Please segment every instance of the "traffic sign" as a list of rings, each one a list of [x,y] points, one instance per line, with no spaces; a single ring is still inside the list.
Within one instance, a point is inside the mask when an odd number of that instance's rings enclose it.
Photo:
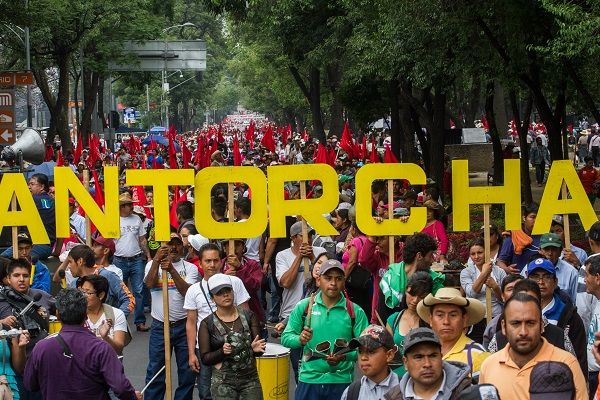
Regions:
[[[34,80],[33,73],[29,71],[24,72],[4,72],[0,73],[0,87],[12,87],[16,85],[33,85]]]
[[[11,144],[15,143],[16,139],[15,97],[14,89],[4,89],[0,91],[0,144]]]
[[[15,143],[16,139],[15,134],[15,129],[11,127],[0,127],[0,144],[5,144],[3,145],[11,144]]]

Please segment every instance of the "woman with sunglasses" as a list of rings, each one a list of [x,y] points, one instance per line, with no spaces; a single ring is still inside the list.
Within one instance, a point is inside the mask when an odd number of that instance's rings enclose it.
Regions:
[[[261,337],[261,329],[259,319],[250,310],[235,306],[233,289],[230,277],[224,274],[214,274],[208,281],[209,293],[216,306],[216,310],[201,322],[198,334],[199,347],[203,365],[212,366],[211,393],[213,400],[247,399],[252,400],[263,399],[262,390],[258,375],[255,357],[263,355],[267,343]]]

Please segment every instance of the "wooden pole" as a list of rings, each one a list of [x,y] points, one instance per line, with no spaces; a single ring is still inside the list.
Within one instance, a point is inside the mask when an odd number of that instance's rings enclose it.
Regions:
[[[570,227],[569,214],[564,214],[563,217],[564,240],[563,248],[570,251]],[[567,190],[566,183],[563,181],[561,189],[562,197],[563,201],[567,199]]]
[[[13,257],[14,259],[18,259],[18,227],[13,225],[12,230],[12,251]],[[11,211],[17,211],[17,201],[16,196],[14,193],[11,199]]]
[[[487,263],[491,261],[491,255],[490,232],[490,204],[483,204],[484,216],[484,262]],[[490,287],[486,284],[486,317],[488,324],[492,319],[492,292]],[[489,277],[492,277],[491,273]]]
[[[309,263],[309,259],[305,257],[303,259],[304,273],[304,277],[305,281],[310,279],[311,275]],[[303,243],[308,244],[308,227],[305,219],[302,217],[302,233]],[[306,199],[306,181],[300,181],[300,195],[302,200]]]
[[[91,247],[92,243],[91,232],[91,225],[89,216],[87,212],[86,211],[85,220],[85,231],[86,235],[85,242],[86,240],[86,245]],[[83,180],[84,186],[89,193],[89,182],[90,184],[89,170],[85,169],[84,168],[83,175]]]
[[[229,222],[234,222],[235,218],[234,217],[234,183],[228,183],[228,216]],[[235,255],[234,248],[234,244],[235,246],[234,240],[230,238],[228,242],[228,255]]]
[[[393,203],[393,189],[394,181],[391,179],[387,179],[388,201],[388,219],[391,220],[393,219],[393,214],[394,210]],[[396,238],[392,235],[388,237],[389,243],[389,248],[388,252],[389,258],[389,264],[395,263],[395,245],[394,238]]]
[[[171,400],[172,396],[171,367],[171,356],[170,335],[169,312],[168,283],[168,273],[166,270],[162,270],[162,290],[163,304],[164,326],[164,331],[165,371],[165,382],[166,386],[165,397],[166,400]]]

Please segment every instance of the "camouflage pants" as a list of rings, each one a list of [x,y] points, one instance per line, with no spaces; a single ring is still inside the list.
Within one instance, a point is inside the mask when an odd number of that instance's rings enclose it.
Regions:
[[[223,371],[219,369],[213,368],[211,382],[211,394],[213,400],[262,400],[263,398],[261,385],[256,370],[249,374],[230,371]]]

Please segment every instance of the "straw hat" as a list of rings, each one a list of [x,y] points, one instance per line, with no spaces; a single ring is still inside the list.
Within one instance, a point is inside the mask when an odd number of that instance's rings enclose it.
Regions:
[[[432,294],[427,295],[424,299],[419,302],[417,306],[417,313],[421,319],[428,322],[431,315],[431,309],[434,305],[441,304],[450,304],[458,306],[466,310],[466,313],[468,317],[467,326],[470,326],[475,324],[482,320],[485,315],[486,310],[484,304],[478,300],[473,298],[466,298],[462,296],[459,290],[452,288],[440,288],[437,292],[435,296]]]
[[[127,192],[123,193],[119,196],[119,205],[130,204],[134,203],[133,202],[131,195]]]

